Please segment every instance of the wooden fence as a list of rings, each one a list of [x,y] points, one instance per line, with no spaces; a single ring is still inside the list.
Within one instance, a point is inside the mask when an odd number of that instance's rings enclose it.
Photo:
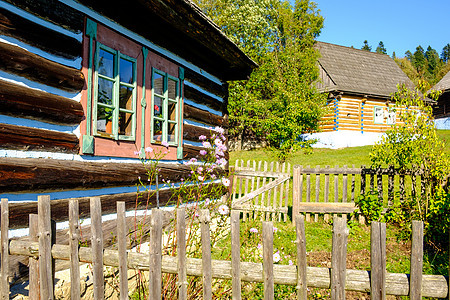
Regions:
[[[283,220],[287,222],[289,190],[289,183],[291,176],[291,165],[288,163],[283,163],[273,162],[249,160],[246,162],[237,159],[234,168],[231,168],[232,182],[230,189],[233,209],[241,210],[244,215],[244,220],[248,217],[255,219],[259,217],[262,220]]]
[[[104,283],[103,266],[119,267],[120,299],[128,299],[128,285],[127,268],[149,270],[149,288],[150,299],[161,299],[162,287],[162,273],[178,274],[178,299],[188,299],[187,290],[188,276],[202,277],[203,289],[203,299],[212,299],[213,279],[227,279],[232,281],[232,299],[241,299],[241,282],[260,282],[264,284],[264,299],[274,299],[274,284],[297,286],[298,299],[307,299],[307,287],[331,289],[331,299],[345,299],[345,290],[370,292],[373,299],[384,299],[386,294],[409,296],[412,300],[427,297],[444,298],[448,293],[447,279],[443,276],[433,275],[422,275],[423,249],[423,223],[414,221],[413,228],[411,263],[411,274],[386,273],[386,235],[385,224],[373,223],[371,239],[371,254],[372,272],[346,269],[346,258],[348,229],[344,218],[334,217],[331,268],[307,267],[304,216],[295,215],[296,226],[297,266],[273,264],[273,222],[262,222],[263,263],[244,262],[240,260],[240,212],[232,209],[230,218],[231,230],[231,261],[211,260],[210,220],[210,211],[200,210],[201,245],[202,259],[186,257],[186,239],[185,208],[178,208],[176,212],[177,256],[162,255],[162,211],[154,208],[151,215],[150,246],[149,253],[127,252],[125,245],[126,234],[124,202],[117,203],[118,250],[102,249],[101,210],[99,198],[91,198],[91,218],[92,244],[90,248],[79,246],[80,239],[77,200],[71,200],[69,211],[69,229],[70,241],[69,245],[55,244],[50,217],[50,200],[48,196],[41,196],[38,200],[38,215],[31,215],[30,234],[34,235],[36,241],[8,240],[8,206],[7,199],[1,199],[1,250],[0,291],[2,299],[8,299],[8,255],[21,255],[30,257],[30,297],[45,299],[53,299],[54,291],[54,259],[70,260],[71,288],[71,299],[80,299],[80,283],[79,262],[92,263],[94,299],[104,299]]]
[[[342,168],[338,166],[331,168],[327,165],[324,169],[317,165],[315,168],[299,166],[294,166],[293,179],[293,212],[297,213],[301,212],[306,213],[306,217],[309,222],[310,218],[310,213],[314,213],[314,221],[318,220],[319,213],[324,214],[326,219],[329,217],[328,213],[336,213],[347,214],[351,213],[357,209],[354,203],[356,197],[365,193],[371,191],[377,194],[379,199],[387,206],[391,205],[396,199],[402,200],[408,195],[419,197],[427,197],[429,192],[427,184],[421,175],[420,171],[401,171],[392,167],[388,168],[380,168],[374,169],[363,166],[359,168],[343,166]]]

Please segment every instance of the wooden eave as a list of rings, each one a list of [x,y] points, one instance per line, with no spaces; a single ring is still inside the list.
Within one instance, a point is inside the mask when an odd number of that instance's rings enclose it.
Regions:
[[[132,0],[120,3],[108,0],[79,0],[79,2],[89,7],[139,35],[181,57],[199,67],[223,81],[247,79],[252,71],[258,65],[247,56],[229,39],[220,30],[198,7],[189,0]]]

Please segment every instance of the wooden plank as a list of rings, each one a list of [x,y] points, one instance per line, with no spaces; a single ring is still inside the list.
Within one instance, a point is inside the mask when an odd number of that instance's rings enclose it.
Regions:
[[[228,91],[226,87],[226,86],[218,84],[201,75],[196,72],[193,71],[186,67],[185,72],[185,79],[192,83],[196,84],[197,85],[205,90],[210,92],[220,97],[225,97],[228,95]]]
[[[247,176],[245,179],[245,195],[247,195],[249,191],[248,187],[249,185],[249,179]],[[248,170],[250,167],[250,160],[247,160],[246,166]],[[249,211],[248,214],[248,217],[251,218],[252,218],[252,211]],[[245,213],[244,213],[245,217],[247,214]],[[253,202],[252,200],[251,202]]]
[[[347,197],[348,189],[348,178],[347,174],[343,174],[343,180],[342,185],[343,183],[342,198],[342,202],[348,202],[348,195]],[[345,165],[342,167],[347,168],[347,166]]]
[[[311,198],[311,183],[310,174],[308,173],[306,173],[306,202],[310,202]],[[311,218],[310,214],[307,213],[306,216],[306,221],[308,222],[312,221],[309,219]],[[308,164],[307,169],[311,168],[310,167]],[[303,169],[302,172],[303,174]]]
[[[422,288],[422,297],[446,298],[448,294],[448,283],[445,277],[441,275],[423,275]],[[366,292],[370,292],[370,279],[368,271],[347,269],[346,274],[346,290],[351,291]],[[409,280],[407,274],[391,273],[386,273],[386,291],[388,295],[408,296],[409,292]],[[281,265],[277,264],[273,266],[273,280],[275,284],[280,284],[294,286],[298,284],[297,266]],[[308,286],[326,289],[330,289],[330,268],[307,267]],[[262,263],[241,262],[241,280],[247,282],[264,282],[263,267]],[[40,248],[38,243],[20,240],[10,240],[10,255],[34,256]],[[212,260],[213,278],[231,280],[232,266],[230,261]],[[148,271],[148,254],[130,252],[128,259],[128,267]],[[178,261],[176,257],[165,255],[162,261],[162,269],[163,273],[177,274],[178,270]],[[191,258],[187,258],[187,276],[202,276],[202,263],[201,259]],[[69,260],[69,245],[54,245],[52,252],[55,259]],[[104,257],[107,258],[105,265],[118,267],[118,257],[117,250],[110,250],[106,249]],[[87,247],[80,247],[80,261],[88,263],[92,263],[92,249]]]
[[[121,300],[128,300],[128,279],[127,256],[127,236],[126,213],[125,202],[121,201],[117,203],[117,242],[118,246],[119,266],[119,286],[120,296],[119,294]],[[73,299],[79,299],[77,298],[70,298]]]
[[[205,148],[197,146],[190,145],[188,144],[183,144],[183,159],[187,159],[196,158],[199,160],[200,160],[204,159],[202,155],[200,155],[200,151],[205,149]],[[229,152],[227,151],[223,154],[225,154],[224,158],[228,160],[229,158]]]
[[[366,172],[364,171],[361,172],[360,190],[360,194],[363,195],[365,194],[366,190]],[[366,168],[365,167],[363,164],[361,167],[362,170]]]
[[[211,221],[209,211],[208,209],[201,209],[200,212],[201,232],[202,250],[202,265],[203,299],[208,300],[212,299],[212,271],[211,250],[210,227],[210,223]]]
[[[354,202],[355,200],[355,186],[356,188],[355,179],[356,175],[352,174],[350,174],[351,180],[351,202]],[[353,165],[353,169],[355,166],[356,165]]]
[[[306,213],[330,213],[349,214],[359,209],[355,204],[351,202],[347,203],[337,202],[331,202],[327,203],[323,202],[315,203],[310,203],[304,202],[299,204],[299,212]]]
[[[260,205],[261,207],[265,207],[266,206],[265,201],[265,197],[266,193],[262,192],[261,195],[260,201]],[[266,185],[267,178],[265,177],[263,177],[261,191]],[[263,171],[266,172],[267,172],[268,168],[268,162],[266,161],[264,161],[264,167]],[[265,214],[263,213],[261,213],[261,220],[265,220]]]
[[[284,208],[288,208],[289,204],[289,180],[288,180],[285,185],[285,195]],[[287,171],[290,177],[291,171],[291,165],[289,162],[287,166]],[[286,212],[283,214],[284,218],[284,222],[287,222],[288,217]]]
[[[273,181],[250,193],[249,193],[242,197],[236,200],[233,204],[233,206],[241,205],[247,202],[261,194],[264,196],[264,193],[271,190],[271,189],[288,180],[289,178],[290,177],[285,177],[283,178],[279,178]],[[260,206],[266,206],[271,207],[270,203],[267,205],[264,204]]]
[[[329,174],[325,174],[324,192],[324,201],[325,203],[329,202]],[[328,221],[330,216],[327,214],[325,214],[324,217],[324,221]],[[327,166],[325,167],[329,169],[330,166]]]
[[[331,299],[341,300],[345,300],[346,272],[347,239],[349,231],[346,225],[344,218],[334,217],[333,220],[332,250],[332,257],[331,262],[332,266],[331,271]]]
[[[101,202],[99,197],[92,197],[90,200],[91,228],[91,234],[92,256],[93,264],[92,262],[93,281],[94,299],[104,299],[104,285],[103,262],[103,242],[102,219]]]
[[[288,208],[284,207],[279,207],[275,208],[271,207],[256,205],[251,205],[253,206],[247,205],[235,205],[234,204],[233,209],[239,210],[245,212],[251,211],[255,211],[255,210],[262,213],[268,213],[266,214],[275,213],[288,213]]]
[[[378,198],[379,198],[382,203],[383,201],[383,182],[382,177],[383,179],[382,175],[377,175],[377,184]]]
[[[232,210],[231,213],[231,251],[232,273],[232,296],[233,300],[241,300],[241,285],[240,254],[240,250],[241,246],[240,241],[240,212],[236,210]]]
[[[296,221],[295,217],[299,212],[300,194],[300,178],[302,175],[300,166],[296,165],[295,165],[293,169],[293,195],[292,193],[293,201],[293,210],[292,214],[294,222]]]
[[[273,258],[273,223],[264,221],[262,224],[262,229],[263,251],[263,260],[264,282],[264,300],[274,300],[274,281]]]
[[[0,248],[1,246],[0,252],[1,256],[0,277],[1,282],[0,283],[0,293],[1,299],[9,299],[9,247],[8,242],[9,244],[9,237],[8,233],[9,229],[9,221],[8,198],[1,198],[1,227]]]
[[[177,264],[178,282],[179,286],[178,291],[178,300],[187,300],[187,287],[188,286],[186,270],[186,225],[185,221],[186,219],[185,208],[177,208]]]
[[[297,287],[297,300],[307,300],[307,271],[306,244],[305,231],[304,216],[296,214],[295,217],[297,244],[297,269],[298,271],[297,276],[298,280]]]
[[[257,179],[253,176],[252,175],[251,184],[251,191],[253,192],[255,189],[255,179]],[[252,169],[254,171],[256,171],[256,162],[257,161],[253,160],[253,164]],[[252,216],[253,214],[253,219],[256,219],[258,213],[257,211],[253,211]],[[252,205],[255,205],[257,201],[257,197],[255,197],[252,201]]]
[[[208,95],[203,93],[192,87],[187,85],[184,85],[184,97],[199,104],[205,105],[217,111],[222,112],[223,110],[223,103],[216,99]]]
[[[283,207],[283,196],[285,188],[285,183],[282,183],[280,187],[279,199],[278,202],[277,206],[279,207]],[[282,163],[280,171],[283,173],[287,172],[286,171],[286,162],[284,162]],[[278,222],[281,222],[281,214],[278,214]]]
[[[255,198],[254,205],[259,206],[261,202],[261,199],[262,195],[260,196],[258,196]],[[256,189],[257,191],[260,187],[260,185],[261,177],[256,177]],[[256,172],[262,171],[262,161],[259,161],[258,164]],[[257,211],[255,211],[254,217],[256,220],[257,215]]]
[[[272,193],[274,189],[277,185],[276,185],[269,189],[268,188],[267,197],[267,207],[273,208],[272,205]],[[274,164],[273,160],[270,164],[270,171],[271,173],[274,172]],[[271,215],[268,213],[266,213],[265,220],[271,220]],[[269,184],[267,185],[271,184],[273,182],[271,178],[268,178],[268,180]]]
[[[195,107],[188,104],[184,104],[183,107],[183,115],[184,119],[193,120],[210,125],[215,126],[220,126],[224,128],[228,128],[229,124],[228,119],[221,116],[216,115],[204,110]],[[188,124],[184,124],[185,127]]]
[[[411,248],[410,279],[410,286],[409,293],[410,299],[417,300],[422,298],[422,282],[423,260],[423,221],[412,220],[412,244]]]
[[[203,127],[191,125],[189,124],[183,124],[183,140],[188,140],[192,141],[199,142],[199,138],[202,134],[208,138],[212,137],[211,136],[211,130]]]
[[[74,60],[82,55],[82,47],[80,42],[76,39],[43,26],[26,19],[9,11],[4,8],[0,8],[0,32],[4,35],[9,36],[53,54]],[[30,30],[31,27],[34,30]]]
[[[388,206],[391,206],[393,204],[394,198],[394,175],[390,174],[389,176],[388,174]]]
[[[79,255],[80,232],[79,217],[79,205],[78,200],[69,200],[69,236],[70,258],[70,265],[71,299],[80,299],[81,292],[80,285],[80,278]]]
[[[0,113],[16,117],[22,117],[40,120],[51,123],[67,125],[78,125],[84,116],[84,112],[81,103],[74,100],[42,91],[25,87],[14,83],[8,82],[4,80],[0,80]]]
[[[40,295],[41,299],[54,299],[54,284],[52,274],[53,267],[52,256],[52,232],[51,227],[50,196],[45,195],[43,196],[38,196],[38,206],[39,250],[39,266],[40,288]]]
[[[399,178],[399,184],[400,200],[402,200],[402,202],[405,198],[405,177],[404,175],[400,175]]]
[[[0,147],[4,149],[11,149],[27,151],[42,151],[63,153],[78,154],[79,150],[79,142],[78,138],[75,134],[28,127],[0,123]]]
[[[386,299],[386,223],[372,222],[371,227],[371,290],[370,294],[372,299],[377,300],[382,300]]]
[[[40,300],[40,294],[39,271],[39,262],[37,257],[30,257],[29,260],[29,300]],[[29,214],[29,232],[30,240],[34,242],[39,242],[38,236],[39,232],[38,225],[38,214]]]
[[[162,273],[162,211],[157,208],[152,209],[151,222],[150,238],[149,261],[149,299],[161,299],[162,287],[162,281],[161,277]]]
[[[320,199],[319,200],[320,194],[320,174],[316,174],[315,183],[315,202],[318,203]],[[317,222],[318,222],[318,214],[315,214],[314,217],[314,221]],[[321,166],[316,166],[316,169],[319,169],[320,167]]]
[[[80,70],[57,63],[30,52],[24,49],[14,45],[2,42],[0,42],[0,69],[8,73],[11,73],[28,79],[37,82],[73,93],[76,93],[80,92],[85,84],[85,80],[83,74]]]

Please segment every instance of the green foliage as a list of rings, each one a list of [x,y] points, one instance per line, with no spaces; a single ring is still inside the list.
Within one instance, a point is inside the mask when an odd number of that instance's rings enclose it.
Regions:
[[[367,40],[364,40],[363,45],[361,49],[367,51],[369,51],[370,52],[372,48],[371,45],[370,47]]]
[[[297,0],[293,7],[288,1],[276,0],[257,1],[251,0],[240,0],[236,1],[226,0],[198,0],[199,5],[210,18],[248,55],[259,64],[259,68],[253,71],[249,80],[229,83],[229,117],[231,138],[240,141],[249,137],[258,137],[266,140],[270,147],[279,152],[280,159],[284,159],[293,150],[302,145],[298,138],[300,134],[317,130],[319,121],[325,108],[325,95],[319,94],[313,83],[319,78],[317,65],[318,51],[314,49],[314,43],[323,26],[323,18],[319,13],[314,2],[307,0]]]
[[[444,46],[442,51],[441,54],[441,58],[443,61],[443,62],[447,63],[449,61],[450,57],[450,44],[448,44]]]
[[[376,53],[383,54],[387,54],[387,51],[385,47],[383,42],[381,41],[380,41],[376,49]]]
[[[368,193],[361,195],[355,199],[355,204],[359,207],[359,211],[354,213],[353,215],[362,214],[365,218],[366,224],[370,224],[374,221],[378,222],[381,221],[382,214],[383,210],[383,203],[381,198],[380,200],[376,191],[371,190]]]

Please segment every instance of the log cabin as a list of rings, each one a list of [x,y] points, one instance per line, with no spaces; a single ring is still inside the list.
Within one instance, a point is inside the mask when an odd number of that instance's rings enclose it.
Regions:
[[[389,108],[392,104],[391,94],[397,91],[397,84],[405,84],[413,89],[413,83],[392,59],[386,55],[323,42],[317,42],[317,48],[321,55],[318,62],[321,82],[317,85],[320,91],[328,94],[328,99],[326,104],[329,109],[327,113],[321,120],[320,131],[306,136],[305,138],[316,138],[318,142],[315,147],[337,148],[359,146],[372,144],[379,140],[384,132],[393,124],[399,121],[398,116]]]
[[[450,71],[431,89],[441,91],[442,93],[437,100],[437,104],[433,108],[433,115],[435,119],[435,125],[437,129],[443,129],[450,130]]]
[[[160,178],[177,182],[191,170],[182,163],[197,155],[202,148],[198,136],[210,134],[210,130],[216,126],[227,128],[227,81],[246,79],[257,65],[249,58],[190,0],[130,0],[122,3],[103,0],[0,0],[0,196],[10,200],[11,227],[27,226],[28,214],[37,212],[36,200],[38,195],[50,195],[52,202],[52,216],[57,221],[67,217],[67,204],[69,198],[79,198],[81,217],[89,209],[88,197],[98,196],[102,199],[103,213],[115,211],[115,201],[126,201],[128,208],[135,206],[138,177],[147,175],[140,159],[153,159],[145,148],[151,147],[157,152],[167,148],[168,152],[160,162]],[[162,203],[170,197],[170,190],[162,190],[159,196]]]

